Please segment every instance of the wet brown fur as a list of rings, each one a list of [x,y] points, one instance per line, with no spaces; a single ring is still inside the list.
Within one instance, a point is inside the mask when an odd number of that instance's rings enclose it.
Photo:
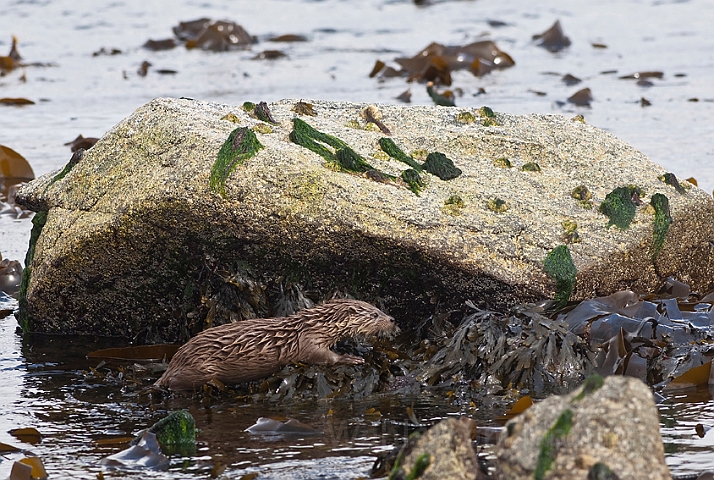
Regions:
[[[286,365],[297,363],[334,365],[339,363],[348,364],[364,364],[364,358],[337,354],[329,349],[340,340],[346,338],[363,338],[394,333],[397,329],[393,319],[377,308],[365,302],[354,300],[336,300],[302,311],[288,317],[265,319],[251,319],[210,328],[193,337],[176,352],[163,376],[156,382],[157,386],[177,390],[193,390],[214,379],[226,384],[235,384],[267,377]]]

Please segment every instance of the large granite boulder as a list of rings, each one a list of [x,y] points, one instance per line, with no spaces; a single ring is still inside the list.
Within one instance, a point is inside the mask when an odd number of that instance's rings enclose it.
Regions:
[[[538,479],[561,479],[584,480],[604,478],[655,480],[671,479],[664,455],[664,449],[659,430],[659,415],[651,392],[647,385],[638,379],[623,376],[595,377],[588,378],[581,388],[568,395],[550,397],[533,406],[507,424],[498,441],[496,454],[498,477],[515,480]]]
[[[709,288],[714,271],[713,198],[686,182],[679,184],[642,154],[605,131],[559,115],[507,115],[480,109],[383,105],[364,112],[366,105],[335,102],[313,102],[313,109],[289,99],[268,105],[276,124],[258,110],[183,99],[155,99],[110,130],[84,156],[78,155],[61,171],[45,175],[21,189],[16,201],[37,212],[22,291],[20,322],[23,330],[54,333],[118,335],[142,341],[181,340],[208,325],[253,316],[273,315],[281,306],[306,294],[316,300],[341,292],[378,303],[404,326],[468,300],[492,309],[554,296],[561,302],[611,293],[624,287],[650,292],[671,274],[700,292]]]

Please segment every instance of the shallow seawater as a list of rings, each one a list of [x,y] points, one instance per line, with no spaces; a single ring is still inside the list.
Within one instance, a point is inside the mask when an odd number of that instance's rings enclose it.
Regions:
[[[72,155],[66,144],[79,135],[98,137],[143,104],[158,96],[186,97],[231,104],[292,98],[397,103],[396,96],[410,88],[413,104],[431,105],[423,84],[409,84],[402,78],[381,80],[367,77],[377,59],[394,66],[394,57],[412,56],[432,42],[454,45],[490,38],[516,61],[516,66],[477,78],[467,71],[455,72],[452,88],[464,91],[455,104],[513,113],[583,114],[589,123],[607,130],[636,147],[681,178],[695,177],[706,192],[714,190],[714,62],[710,12],[714,11],[714,0],[656,0],[541,2],[481,0],[445,1],[423,7],[399,0],[325,1],[267,0],[258,2],[217,0],[143,1],[131,0],[107,2],[32,0],[0,1],[0,55],[7,55],[13,34],[19,38],[18,50],[26,62],[41,62],[47,66],[29,66],[0,77],[0,97],[25,97],[37,103],[21,107],[0,106],[0,142],[27,157],[37,176],[62,167]],[[52,478],[96,478],[99,460],[123,447],[97,447],[96,439],[133,434],[162,417],[168,409],[189,408],[201,428],[199,455],[188,459],[173,459],[169,472],[105,472],[105,477],[204,478],[218,461],[228,466],[226,473],[232,476],[259,470],[262,478],[354,478],[365,475],[377,454],[408,433],[403,410],[414,401],[421,418],[433,420],[459,411],[429,397],[403,400],[372,398],[357,402],[280,405],[223,402],[206,407],[187,398],[156,405],[110,381],[83,374],[98,365],[83,356],[108,342],[89,339],[23,339],[15,333],[16,321],[10,316],[0,320],[0,441],[28,449],[42,458]],[[712,435],[696,436],[695,424],[714,425],[714,405],[708,392],[691,395],[669,393],[660,407],[668,463],[675,474],[714,469]],[[182,48],[153,53],[141,47],[146,40],[172,37],[172,26],[201,17],[236,21],[260,41],[249,50],[217,53]],[[324,437],[299,440],[257,439],[242,431],[262,415],[291,415],[328,433]],[[4,258],[24,260],[31,221],[4,216],[0,218],[0,252]],[[537,46],[531,37],[548,29],[558,18],[573,45],[555,55]],[[21,445],[7,430],[25,426],[38,428],[45,436],[39,445]],[[664,76],[646,87],[618,77],[640,71],[662,71]],[[594,98],[590,108],[561,103],[579,89],[590,87]],[[300,33],[309,41],[289,44],[268,42],[269,36]],[[279,48],[288,57],[275,60],[252,60],[260,51]],[[0,477],[7,477],[14,456],[0,460]],[[560,78],[569,73],[584,81],[569,87]],[[372,420],[362,414],[368,408],[378,408],[384,416]],[[136,73],[144,60],[152,64],[145,78]],[[102,48],[121,50],[121,54],[92,56]],[[493,413],[483,413],[480,423],[488,425]],[[159,69],[176,70],[175,74],[158,74]],[[497,28],[488,23],[493,19],[505,24]],[[641,106],[643,97],[652,105]]]

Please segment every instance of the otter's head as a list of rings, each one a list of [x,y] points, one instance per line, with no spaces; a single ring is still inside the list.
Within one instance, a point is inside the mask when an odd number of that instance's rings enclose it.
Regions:
[[[329,312],[329,322],[341,338],[349,337],[364,338],[379,336],[380,337],[391,337],[399,331],[393,318],[371,304],[362,301],[345,299],[331,301],[323,305]]]

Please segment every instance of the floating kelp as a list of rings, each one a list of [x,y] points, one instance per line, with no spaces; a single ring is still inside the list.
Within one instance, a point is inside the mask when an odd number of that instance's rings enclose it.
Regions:
[[[276,436],[283,436],[292,438],[316,435],[322,435],[323,432],[292,418],[282,421],[264,417],[260,417],[255,424],[247,428],[246,431],[252,434]]]
[[[581,79],[574,76],[570,74],[567,74],[562,77],[561,81],[567,85],[568,86],[572,86],[581,83],[582,81]]]
[[[39,457],[33,456],[28,456],[13,463],[12,469],[8,480],[45,480],[49,477],[42,461]]]
[[[255,43],[256,39],[248,34],[241,26],[233,22],[220,21],[212,22],[207,18],[202,18],[197,20],[186,22],[182,22],[177,26],[173,28],[174,34],[181,40],[186,42],[185,45],[187,49],[199,48],[205,50],[216,51],[221,52],[236,49],[244,49]]]
[[[122,54],[122,50],[115,48],[109,48],[101,47],[100,49],[92,53],[93,58],[94,57],[101,56],[113,56]]]
[[[102,459],[99,463],[105,466],[116,468],[141,468],[164,469],[168,467],[169,462],[169,458],[162,453],[155,434],[147,431],[142,436],[140,441],[136,444],[118,453]]]
[[[17,97],[5,97],[0,99],[0,105],[15,106],[34,105],[35,102],[25,98]]]
[[[274,60],[282,58],[287,58],[287,54],[279,50],[265,50],[252,57],[252,60]]]
[[[2,259],[0,262],[0,292],[4,292],[11,295],[18,292],[22,277],[23,268],[19,261],[6,259]],[[1,206],[4,202],[0,202]],[[15,212],[13,208],[13,213]]]
[[[649,78],[653,78],[662,79],[664,74],[660,71],[644,71],[642,72],[636,72],[632,74],[626,75],[619,77],[619,79],[635,79],[637,80]]]
[[[307,42],[308,38],[302,35],[294,34],[285,34],[269,38],[268,41],[275,42]]]
[[[35,445],[40,443],[42,439],[42,435],[37,429],[30,427],[25,428],[11,429],[8,433],[23,442],[28,443]]]
[[[567,100],[568,102],[578,106],[590,106],[590,104],[593,100],[592,92],[589,88],[585,88],[578,91],[571,96]]]
[[[17,39],[13,34],[11,48],[7,56],[0,56],[0,73],[4,73],[12,71],[15,67],[21,66],[21,62],[22,58],[19,53],[17,49]]]
[[[69,145],[73,153],[80,149],[88,150],[96,144],[99,139],[95,137],[83,137],[80,133],[75,139],[71,141],[64,144],[65,145]]]
[[[9,147],[0,144],[0,182],[3,179],[14,179],[31,180],[35,178],[34,172],[25,158],[17,152]]]
[[[407,90],[403,92],[394,99],[396,99],[404,103],[410,103],[412,94],[410,89],[407,89]]]
[[[176,40],[172,38],[166,38],[168,39],[156,40],[149,39],[141,46],[147,50],[156,51],[160,51],[169,50],[175,48],[177,44]]]
[[[557,21],[547,30],[541,34],[533,35],[533,40],[540,40],[538,45],[552,52],[557,52],[571,45],[571,41],[564,33],[559,20],[555,20]]]
[[[137,71],[137,74],[142,77],[144,77],[148,74],[148,70],[152,65],[151,63],[147,61],[143,61]]]
[[[501,69],[513,66],[515,63],[509,55],[498,48],[493,41],[481,41],[461,46],[447,46],[433,42],[413,57],[399,57],[394,60],[402,67],[399,71],[392,69],[389,73],[383,62],[379,61],[374,67],[370,76],[374,76],[381,71],[383,77],[394,76],[402,76],[407,77],[408,81],[433,82],[443,85],[452,85],[451,72],[455,70],[468,69],[476,76],[481,76],[495,69]]]

